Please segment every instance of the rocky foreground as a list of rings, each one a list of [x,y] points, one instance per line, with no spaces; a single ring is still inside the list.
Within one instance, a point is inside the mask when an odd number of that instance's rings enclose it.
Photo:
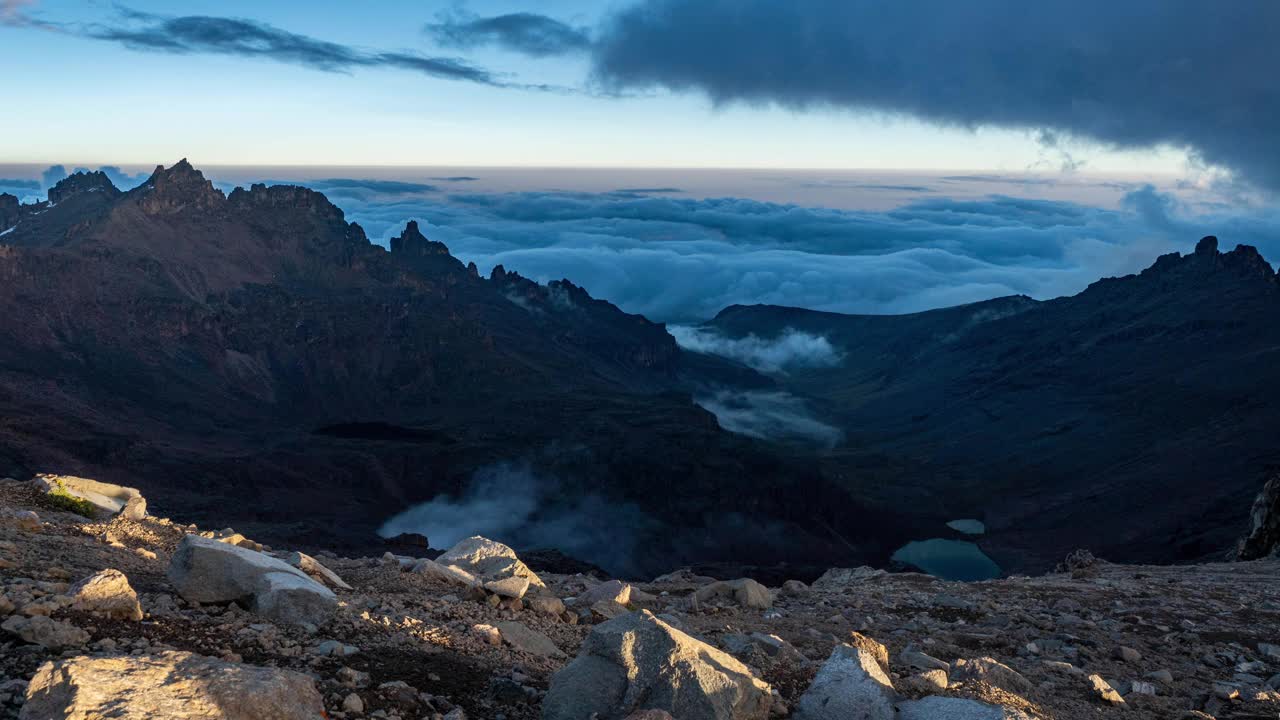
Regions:
[[[206,531],[147,514],[145,500],[123,489],[69,478],[0,481],[0,717],[33,720],[51,718],[422,718],[763,720],[767,718],[900,720],[985,718],[1276,718],[1280,706],[1280,561],[1169,567],[1111,565],[1078,553],[1056,574],[966,584],[863,568],[830,571],[810,587],[795,581],[770,589],[748,579],[718,580],[681,571],[646,583],[534,572],[502,544],[472,537],[437,558],[312,556],[262,546],[232,530]]]

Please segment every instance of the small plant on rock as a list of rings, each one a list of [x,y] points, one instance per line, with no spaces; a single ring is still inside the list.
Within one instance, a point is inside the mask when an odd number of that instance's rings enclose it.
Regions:
[[[59,480],[55,486],[46,496],[50,503],[56,508],[77,514],[89,519],[94,519],[97,513],[97,506],[86,500],[71,493]]]

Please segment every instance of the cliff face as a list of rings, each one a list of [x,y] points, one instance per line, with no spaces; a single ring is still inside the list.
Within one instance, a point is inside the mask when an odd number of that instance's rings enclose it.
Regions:
[[[1257,496],[1251,509],[1246,532],[1235,551],[1236,558],[1240,560],[1253,560],[1280,555],[1280,471],[1273,471],[1262,489]]]
[[[500,271],[485,280],[410,223],[388,250],[375,245],[323,195],[301,188],[257,185],[224,195],[184,161],[122,195],[96,175],[76,175],[59,185],[59,201],[23,216],[3,240],[0,278],[0,473],[76,472],[133,484],[200,517],[229,512],[268,539],[284,534],[303,544],[335,534],[351,544],[376,542],[376,526],[408,505],[445,493],[461,494],[475,470],[509,462],[556,481],[541,499],[552,506],[591,494],[639,510],[634,539],[651,559],[684,553],[708,560],[730,550],[713,537],[720,518],[756,518],[761,524],[805,522],[813,514],[854,510],[851,501],[823,482],[808,461],[783,459],[761,445],[723,432],[682,388],[682,356],[663,326],[623,312],[565,280],[545,287]],[[763,535],[748,544],[768,561],[789,553]],[[794,546],[836,547],[796,526]],[[652,492],[654,477],[679,479],[661,493]]]

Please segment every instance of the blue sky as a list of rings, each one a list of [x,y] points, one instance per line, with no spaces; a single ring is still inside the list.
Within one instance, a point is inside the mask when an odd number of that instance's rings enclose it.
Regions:
[[[188,156],[198,165],[244,164],[698,167],[1054,170],[1063,162],[1059,151],[1038,142],[1035,129],[944,129],[902,115],[835,107],[800,109],[744,104],[717,107],[703,94],[657,88],[638,90],[622,98],[497,88],[378,67],[331,73],[262,59],[196,53],[181,55],[141,52],[114,43],[29,26],[0,28],[0,66],[6,69],[8,92],[21,101],[0,106],[0,120],[14,141],[0,151],[0,163],[151,164]],[[627,4],[550,0],[535,4],[477,0],[464,5],[440,2],[186,2],[179,4],[141,0],[127,4],[130,9],[166,15],[208,15],[249,19],[291,32],[352,47],[462,58],[514,81],[582,88],[591,74],[590,60],[582,55],[533,59],[495,47],[443,48],[422,29],[443,13],[468,12],[480,17],[532,10],[576,26],[591,27]],[[1161,147],[1115,151],[1082,138],[1068,149],[1089,171],[1170,175],[1187,171],[1185,152]],[[79,26],[122,22],[110,3],[40,0],[16,10],[36,19]]]
[[[0,104],[0,189],[32,202],[65,170],[122,165],[126,188],[157,164],[188,158],[224,189],[261,180],[307,184],[325,193],[383,245],[411,219],[485,273],[499,263],[542,281],[566,277],[629,310],[674,323],[696,323],[731,303],[765,302],[857,313],[909,312],[1017,293],[1044,298],[1077,292],[1099,277],[1137,272],[1162,252],[1190,250],[1201,235],[1218,233],[1225,248],[1254,243],[1271,261],[1280,256],[1280,216],[1273,198],[1280,187],[1280,42],[1280,3],[1273,0],[1194,1],[965,0],[693,0],[394,2],[73,2],[69,0],[0,0],[0,65],[6,72],[6,101]]]

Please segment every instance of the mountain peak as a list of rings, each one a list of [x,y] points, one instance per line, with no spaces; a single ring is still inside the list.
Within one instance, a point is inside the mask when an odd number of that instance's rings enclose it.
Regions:
[[[149,214],[170,214],[189,208],[211,210],[221,207],[227,198],[218,189],[184,158],[168,169],[158,165],[147,183],[132,192],[142,193],[141,208]]]
[[[1197,244],[1195,250],[1195,255],[1216,255],[1218,251],[1218,237],[1211,235],[1202,238]]]
[[[60,181],[48,191],[48,198],[51,203],[57,204],[77,195],[89,192],[103,192],[108,199],[117,196],[120,192],[103,171],[90,172],[80,171],[73,174]]]
[[[419,256],[450,256],[449,248],[442,243],[431,241],[423,235],[416,220],[409,220],[401,236],[390,239],[390,248],[392,253]]]

